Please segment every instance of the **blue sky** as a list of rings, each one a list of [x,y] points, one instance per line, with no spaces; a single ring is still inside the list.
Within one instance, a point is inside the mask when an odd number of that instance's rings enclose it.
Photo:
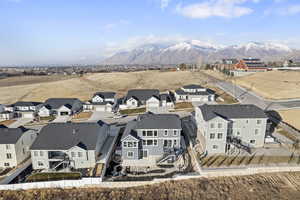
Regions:
[[[0,0],[0,65],[13,64],[57,64],[80,63],[97,63],[103,58],[111,55],[119,50],[130,49],[145,43],[168,42],[178,42],[190,39],[197,39],[223,45],[240,44],[252,41],[271,41],[286,44],[295,48],[300,48],[299,22],[300,12],[300,0],[294,0],[108,0]]]

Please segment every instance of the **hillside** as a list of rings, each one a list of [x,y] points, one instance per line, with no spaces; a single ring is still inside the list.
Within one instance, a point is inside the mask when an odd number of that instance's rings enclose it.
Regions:
[[[290,71],[273,71],[269,72],[256,73],[248,76],[236,78],[236,83],[244,87],[252,90],[262,96],[268,99],[272,99],[277,100],[287,99],[300,98],[300,72]]]
[[[106,189],[102,188],[76,189],[52,189],[42,190],[20,191],[0,191],[0,195],[1,199],[18,200],[18,199],[27,200],[43,199],[44,200],[57,199],[88,200],[112,200],[110,199],[117,200],[155,200],[206,200],[210,199],[225,200],[251,200],[255,199],[266,200],[273,200],[282,199],[295,200],[300,198],[300,173],[280,173],[276,174],[270,174],[246,176],[234,177],[227,177],[203,179],[192,179],[188,180],[167,182],[159,184],[140,187],[121,189],[123,188]]]
[[[11,78],[8,82],[13,83],[15,78],[15,85],[10,84],[9,86],[2,86],[1,82],[5,82],[5,79],[1,80],[0,84],[0,103],[3,104],[13,103],[20,100],[27,101],[43,101],[48,98],[53,97],[77,97],[83,100],[88,100],[93,93],[104,90],[105,91],[111,90],[117,92],[119,96],[125,94],[128,89],[139,88],[156,88],[165,91],[171,89],[175,89],[185,84],[194,83],[203,83],[206,81],[206,77],[196,72],[183,71],[173,72],[147,71],[141,72],[119,73],[106,73],[88,74],[82,77],[78,77],[62,80],[57,80],[56,78],[52,81],[48,80],[47,82],[43,81],[36,81],[39,80],[36,76],[30,82],[30,77],[24,78],[28,82],[25,84],[19,84],[20,77]]]

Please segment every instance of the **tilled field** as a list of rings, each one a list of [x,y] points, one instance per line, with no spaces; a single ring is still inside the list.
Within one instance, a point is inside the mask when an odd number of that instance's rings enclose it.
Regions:
[[[293,200],[300,199],[300,173],[280,173],[276,174],[268,174],[245,176],[227,177],[204,179],[195,179],[180,181],[173,181],[159,184],[140,187],[123,189],[116,188],[116,189],[91,188],[87,189],[51,189],[45,190],[17,191],[0,191],[0,199],[18,200],[21,199],[25,200],[42,199],[46,200],[51,199],[80,199],[123,200],[135,199],[146,200],[160,199],[165,200],[169,199],[174,200],[204,200],[208,199],[233,200],[247,200],[262,199],[271,200],[286,199]]]

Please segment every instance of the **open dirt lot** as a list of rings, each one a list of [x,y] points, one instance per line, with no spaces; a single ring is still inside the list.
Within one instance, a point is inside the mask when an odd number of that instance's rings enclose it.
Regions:
[[[89,74],[82,77],[76,77],[64,80],[44,81],[40,82],[36,81],[37,77],[34,77],[34,81],[30,84],[20,84],[16,79],[16,85],[2,86],[0,82],[0,103],[4,104],[13,103],[20,100],[27,101],[25,100],[34,101],[43,101],[51,97],[77,97],[82,100],[88,100],[94,92],[103,90],[107,91],[109,90],[116,91],[119,96],[124,95],[128,89],[137,88],[156,88],[165,91],[169,89],[175,89],[185,84],[197,83],[200,84],[206,83],[206,77],[196,72],[183,71],[175,72],[145,71],[144,72],[118,73],[105,73]],[[6,81],[4,79],[0,81]]]
[[[280,100],[281,99],[289,99],[300,98],[300,72],[290,71],[272,71],[270,72],[264,72],[252,74],[251,75],[237,78],[235,78],[236,83],[244,87],[252,90],[262,96],[268,99]]]
[[[290,110],[278,111],[283,120],[284,121],[288,123],[296,128],[300,130],[300,109],[292,109],[294,110]]]
[[[18,200],[16,199],[29,200],[42,199],[46,200],[55,199],[72,199],[81,200],[85,199],[94,200],[99,199],[104,200],[108,200],[112,199],[117,200],[136,200],[171,200],[206,200],[210,199],[223,200],[252,200],[256,199],[265,200],[277,200],[281,199],[286,200],[293,200],[300,199],[300,173],[280,173],[276,174],[266,174],[246,176],[238,176],[203,179],[195,179],[167,182],[153,185],[130,188],[120,188],[110,189],[100,188],[78,189],[47,189],[41,190],[17,191],[0,191],[0,195],[1,199]]]

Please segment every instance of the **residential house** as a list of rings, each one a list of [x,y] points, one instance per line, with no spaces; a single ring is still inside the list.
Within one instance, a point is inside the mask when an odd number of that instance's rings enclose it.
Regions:
[[[203,87],[199,85],[192,84],[190,85],[186,85],[179,89],[175,90],[174,97],[175,95],[176,102],[211,102],[215,101],[215,96],[214,91],[211,90]]]
[[[94,168],[101,155],[101,150],[109,135],[109,126],[101,122],[97,123],[51,123],[42,128],[36,140],[31,147],[31,152],[33,169],[59,170],[59,169],[68,167],[77,169],[86,168]]]
[[[136,120],[130,121],[127,125],[124,131],[123,135],[121,139],[122,165],[125,166],[152,166],[157,164],[165,160],[175,161],[177,155],[176,152],[181,149],[181,129],[182,131],[181,121],[178,115],[172,114],[159,114],[147,113],[138,116]]]
[[[27,159],[30,155],[29,147],[30,147],[36,138],[36,133],[34,130],[30,130],[23,127],[15,128],[9,128],[4,127],[0,128],[0,168],[10,168],[15,167]]]
[[[0,121],[4,121],[13,119],[14,117],[14,113],[9,111],[4,111],[0,112]]]
[[[43,105],[39,110],[38,115],[41,117],[47,117],[52,115],[63,116],[69,115],[70,116],[79,112],[82,111],[83,104],[79,99],[75,98],[49,98],[51,99],[47,99]]]
[[[119,108],[122,109],[129,109],[141,107],[145,107],[146,105],[146,101],[152,97],[154,96],[158,97],[160,93],[159,90],[155,89],[134,89],[128,91],[126,96],[125,96],[121,105],[119,105]]]
[[[115,107],[117,101],[115,92],[98,92],[94,94],[91,100],[87,102],[83,105],[83,109],[86,111],[91,111],[89,110],[108,112],[112,112],[114,107]]]
[[[16,102],[16,103],[9,106],[8,105],[7,111],[14,112],[16,113],[17,117],[24,118],[35,118],[36,115],[38,111],[42,106],[42,103],[38,102],[32,102],[18,101],[20,102]]]
[[[158,113],[162,113],[167,112],[173,109],[174,109],[174,102],[172,97],[170,93],[162,93],[157,96],[153,96],[146,100],[146,112]]]
[[[268,119],[263,110],[254,105],[209,105],[205,104],[196,108],[195,112],[195,116],[198,128],[197,139],[205,147],[205,151],[209,154],[225,153],[233,147],[254,148],[263,147],[265,139]]]

